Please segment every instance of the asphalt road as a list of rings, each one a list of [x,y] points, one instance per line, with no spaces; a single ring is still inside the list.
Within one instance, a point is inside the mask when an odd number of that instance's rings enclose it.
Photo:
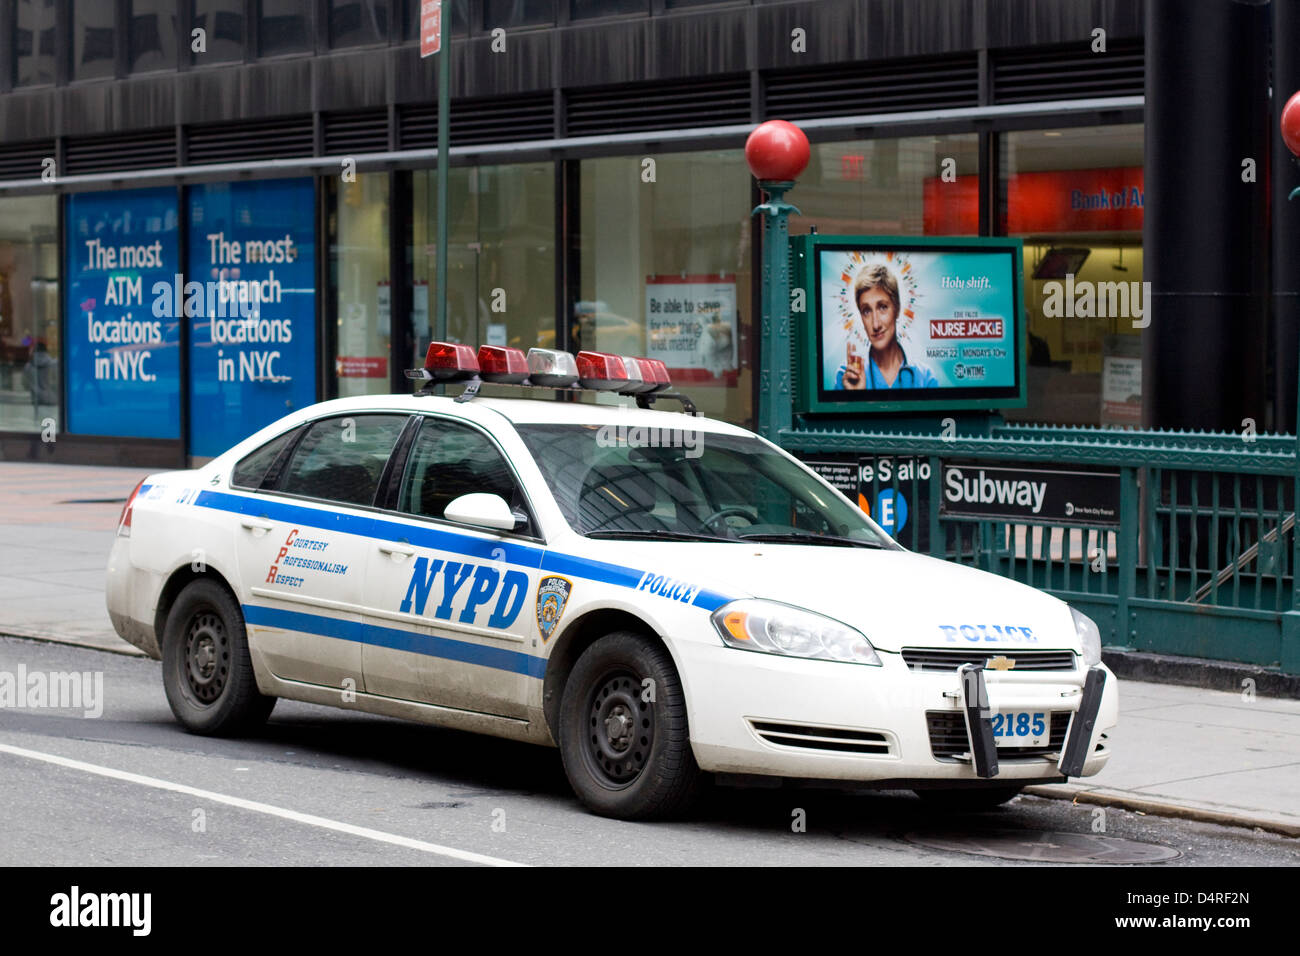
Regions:
[[[557,751],[335,709],[282,701],[259,736],[236,740],[193,737],[176,725],[165,700],[158,663],[76,647],[0,637],[0,672],[102,672],[104,713],[91,719],[78,710],[0,708],[0,865],[313,865],[457,865],[483,863],[618,865],[1017,865],[1016,861],[919,845],[914,841],[956,837],[972,849],[1009,830],[1028,856],[1049,859],[1063,832],[1091,841],[1099,822],[1095,808],[1024,796],[996,812],[938,815],[909,794],[853,794],[807,789],[710,791],[688,821],[631,824],[588,815],[569,792]],[[1104,837],[1172,848],[1180,855],[1157,866],[1300,865],[1300,842],[1252,831],[1104,810]],[[794,832],[799,810],[807,829]]]

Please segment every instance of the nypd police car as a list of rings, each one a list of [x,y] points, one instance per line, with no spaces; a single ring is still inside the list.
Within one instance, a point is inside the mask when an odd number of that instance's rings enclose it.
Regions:
[[[118,634],[162,662],[165,693],[178,722],[196,734],[237,734],[258,726],[282,696],[555,746],[576,795],[595,812],[628,819],[681,812],[707,773],[910,789],[939,804],[979,808],[1005,802],[1027,785],[1096,774],[1108,760],[1107,733],[1117,722],[1117,682],[1102,663],[1097,625],[1060,600],[1011,580],[907,551],[846,498],[786,452],[744,429],[698,416],[655,361],[607,355],[433,343],[424,367],[407,374],[426,383],[417,394],[330,400],[282,418],[199,469],[150,475],[124,506],[109,564],[106,603]]]

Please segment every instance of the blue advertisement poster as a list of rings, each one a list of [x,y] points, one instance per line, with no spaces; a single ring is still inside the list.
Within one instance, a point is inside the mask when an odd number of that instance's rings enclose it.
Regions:
[[[945,390],[951,395],[993,389],[1011,389],[1017,385],[1015,262],[1007,251],[858,248],[854,249],[822,249],[818,251],[821,390],[831,400],[860,400],[903,392],[937,398]]]
[[[316,400],[315,298],[315,196],[312,180],[304,178],[195,186],[190,191],[187,283],[173,307],[190,321],[190,453],[197,456],[216,456],[260,428]]]
[[[67,370],[67,431],[77,434],[166,439],[180,438],[180,321],[156,313],[154,288],[158,283],[169,286],[178,270],[178,214],[176,189],[159,188],[70,195],[66,205],[65,299]]]

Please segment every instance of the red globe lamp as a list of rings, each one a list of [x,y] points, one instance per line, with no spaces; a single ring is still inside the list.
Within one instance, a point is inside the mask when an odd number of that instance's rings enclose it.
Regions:
[[[808,139],[800,128],[785,120],[770,120],[761,124],[752,131],[745,144],[745,159],[752,173],[760,183],[775,182],[793,183],[807,166],[810,159],[810,148]]]

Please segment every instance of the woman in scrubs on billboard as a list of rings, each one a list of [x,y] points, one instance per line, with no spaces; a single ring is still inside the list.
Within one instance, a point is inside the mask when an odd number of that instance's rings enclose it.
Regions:
[[[897,321],[900,310],[900,297],[897,279],[883,263],[864,268],[853,283],[854,298],[870,347],[868,356],[861,355],[851,340],[847,345],[846,362],[837,372],[835,388],[849,390],[938,387],[934,373],[922,366],[909,363],[897,336]]]

